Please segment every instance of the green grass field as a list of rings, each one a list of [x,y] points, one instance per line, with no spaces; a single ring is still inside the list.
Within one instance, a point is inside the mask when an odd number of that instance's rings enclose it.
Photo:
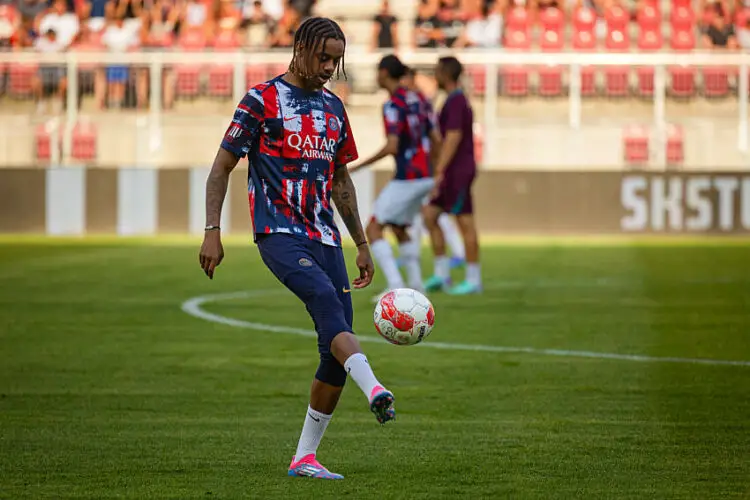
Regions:
[[[354,384],[348,386],[319,451],[320,460],[347,478],[339,483],[286,478],[306,409],[308,389],[318,361],[314,338],[214,323],[183,313],[181,304],[192,297],[246,291],[247,296],[203,304],[204,310],[228,319],[305,329],[312,327],[302,305],[275,282],[250,243],[233,239],[215,280],[208,281],[197,266],[198,241],[0,240],[0,498],[35,498],[425,498],[689,498],[750,498],[750,242],[738,241],[577,244],[562,240],[518,241],[483,248],[483,275],[488,289],[482,297],[433,296],[437,326],[423,347],[398,347],[380,343],[363,343],[379,378],[397,395],[398,420],[381,428],[367,409],[365,398]],[[376,289],[354,293],[357,333],[373,338],[371,295],[384,284],[380,275]],[[429,348],[430,343],[532,348],[527,352],[496,352]],[[698,364],[695,359],[745,362],[732,365]],[[595,353],[646,356],[635,360],[603,357]]]

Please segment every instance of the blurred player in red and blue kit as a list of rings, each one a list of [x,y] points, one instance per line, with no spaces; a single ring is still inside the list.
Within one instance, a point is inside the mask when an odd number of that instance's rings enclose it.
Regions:
[[[249,163],[249,202],[255,240],[263,261],[276,278],[304,303],[317,331],[320,362],[312,384],[309,404],[295,454],[288,469],[288,476],[340,479],[344,476],[328,471],[316,458],[317,449],[338,402],[349,373],[368,399],[369,407],[381,424],[395,418],[394,397],[376,378],[353,332],[353,312],[350,286],[363,289],[372,282],[374,266],[359,216],[355,188],[346,165],[359,157],[347,114],[341,100],[323,87],[340,68],[344,70],[345,37],[338,24],[328,18],[307,19],[296,32],[292,60],[286,73],[252,88],[237,106],[213,164],[206,186],[206,224],[204,240],[199,257],[204,272],[211,278],[224,256],[219,224],[230,173],[242,157],[247,156]],[[350,285],[341,245],[341,235],[335,224],[332,200],[358,249],[356,261],[359,274]]]
[[[450,264],[451,269],[461,267],[465,264],[465,250],[463,241],[456,225],[449,215],[445,213],[441,213],[438,219],[438,223],[443,233],[445,241],[451,253]],[[417,84],[416,78],[417,74],[415,69],[411,67],[407,67],[406,73],[402,80],[402,85],[415,92],[423,101],[431,116],[435,116],[433,105],[429,98],[421,90]],[[422,235],[425,228],[421,212],[415,219],[410,230],[410,234],[411,238],[421,243],[422,239]],[[436,163],[439,149],[433,146],[432,155],[432,162]],[[429,200],[429,195],[425,200],[425,205]],[[435,117],[432,121],[436,121]]]
[[[349,170],[352,172],[367,167],[388,156],[393,156],[396,164],[394,177],[380,193],[373,206],[373,214],[366,231],[375,258],[386,277],[387,291],[405,286],[390,244],[384,237],[384,228],[390,227],[399,243],[399,254],[407,273],[408,287],[418,290],[423,289],[420,261],[420,244],[408,234],[407,229],[419,213],[426,197],[434,186],[432,161],[430,157],[433,146],[440,141],[430,104],[415,92],[403,86],[401,81],[409,69],[393,54],[382,58],[378,66],[377,78],[379,86],[388,92],[389,98],[383,106],[386,143],[375,155]]]

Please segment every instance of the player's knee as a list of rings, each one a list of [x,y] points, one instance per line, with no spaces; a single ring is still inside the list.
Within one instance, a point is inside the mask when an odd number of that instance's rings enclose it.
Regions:
[[[369,222],[366,228],[366,234],[369,241],[373,242],[383,238],[383,230],[382,225],[373,218]]]
[[[337,387],[342,387],[345,385],[347,374],[345,368],[330,354],[328,355],[321,355],[321,359],[315,376],[316,379],[327,384]]]

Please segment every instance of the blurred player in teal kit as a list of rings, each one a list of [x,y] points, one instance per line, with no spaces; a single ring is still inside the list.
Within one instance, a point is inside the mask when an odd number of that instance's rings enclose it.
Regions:
[[[461,63],[454,57],[443,57],[438,62],[435,73],[439,87],[448,94],[438,118],[439,127],[442,140],[439,156],[435,166],[435,186],[429,203],[423,211],[425,223],[430,233],[435,259],[434,275],[425,282],[425,288],[430,291],[443,289],[453,294],[462,295],[482,292],[482,286],[480,270],[478,237],[473,212],[472,187],[476,174],[476,162],[474,153],[473,112],[470,104],[459,83],[463,70]],[[450,266],[445,247],[445,237],[437,220],[443,212],[455,216],[465,244],[466,266],[466,279],[452,288],[448,287],[450,280]]]
[[[204,272],[211,278],[224,256],[219,224],[230,173],[243,156],[249,159],[249,200],[254,236],[261,258],[272,274],[304,303],[317,331],[320,362],[311,387],[309,403],[296,451],[288,468],[288,476],[341,480],[341,475],[328,471],[316,458],[317,449],[338,402],[347,377],[351,376],[366,396],[369,407],[381,424],[395,418],[394,397],[376,378],[353,332],[352,288],[364,288],[370,284],[374,273],[374,266],[359,216],[355,189],[347,168],[348,163],[359,157],[345,107],[337,97],[323,87],[343,65],[345,38],[339,26],[328,18],[308,18],[295,33],[292,61],[287,72],[252,88],[236,107],[233,118],[226,131],[206,184],[206,230],[199,257]],[[341,235],[335,223],[332,200],[357,247],[358,275],[350,284],[341,244]],[[268,407],[259,402],[258,411],[268,411]]]
[[[438,219],[438,223],[444,235],[444,238],[451,252],[450,267],[455,268],[462,267],[465,263],[465,248],[458,229],[455,223],[446,213],[441,213]],[[403,86],[415,92],[423,101],[430,114],[434,116],[434,109],[432,103],[416,84],[416,70],[411,67],[407,67],[405,76],[401,80]],[[410,229],[411,238],[420,243],[425,228],[421,212],[415,219]],[[437,161],[437,154],[433,154],[433,163]],[[433,153],[439,153],[439,148],[435,148]]]

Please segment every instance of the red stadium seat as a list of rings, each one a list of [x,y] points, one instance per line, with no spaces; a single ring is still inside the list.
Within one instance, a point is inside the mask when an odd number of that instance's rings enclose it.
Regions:
[[[608,97],[621,97],[626,96],[629,92],[629,67],[625,66],[607,66],[604,71],[605,75],[605,92]],[[630,46],[630,42],[627,31],[610,30],[607,35],[605,46],[608,51],[617,52],[624,52],[629,50]]]
[[[208,72],[207,94],[216,97],[228,97],[232,95],[233,87],[233,75],[234,67],[232,63],[226,64],[219,64],[211,65]],[[214,52],[234,51],[240,44],[237,32],[233,30],[221,30],[214,40]]]
[[[51,135],[45,123],[41,123],[36,128],[35,133],[36,155],[37,159],[44,160],[50,160],[51,156]]]
[[[8,94],[15,97],[29,97],[32,93],[33,78],[38,73],[38,65],[33,63],[29,64],[23,63],[11,63],[9,67],[8,80]]]
[[[593,31],[584,30],[580,31],[575,31],[573,35],[572,46],[574,50],[581,52],[592,52],[596,50],[596,39]],[[596,93],[595,74],[594,68],[590,66],[581,66],[581,96],[591,96]]]
[[[676,97],[691,97],[695,92],[695,69],[688,66],[670,66],[669,70],[671,82],[669,88],[670,94]],[[674,31],[671,40],[671,49],[678,52],[684,52],[693,50],[695,46],[695,36],[692,28],[687,30]]]
[[[638,43],[638,47],[641,51],[648,52],[658,51],[662,48],[663,42],[662,35],[660,29],[642,30],[639,34]],[[654,68],[650,66],[642,66],[637,68],[638,86],[638,93],[642,96],[652,96],[654,91]]]
[[[630,20],[630,16],[629,12],[619,5],[614,5],[605,12],[605,18],[608,31],[626,31]]]
[[[641,30],[655,30],[660,27],[662,18],[658,5],[646,4],[640,8],[637,13],[637,21]]]
[[[684,137],[682,127],[672,124],[668,124],[666,132],[667,137],[666,144],[666,159],[668,164],[679,164],[683,162],[684,158]]]
[[[200,89],[200,78],[201,66],[193,64],[179,64],[175,66],[176,82],[176,94],[179,96],[196,97],[199,93]],[[184,51],[188,52],[195,51],[202,51],[206,46],[206,38],[204,33],[200,30],[188,30],[181,35],[178,41],[179,48]]]
[[[529,69],[524,66],[508,66],[503,69],[503,94],[514,97],[526,96],[528,92]],[[506,31],[506,41],[505,45],[506,49],[525,50],[531,49],[531,40],[528,32],[524,29]]]
[[[582,31],[593,32],[597,18],[596,12],[590,8],[582,7],[576,9],[573,14],[573,23],[574,31]]]
[[[750,7],[743,8],[737,8],[735,15],[735,27],[737,28],[744,27],[750,17]]]
[[[528,11],[523,7],[513,7],[508,13],[506,21],[506,30],[512,31],[523,30],[528,30],[530,23]]]
[[[706,97],[726,97],[729,93],[729,78],[730,68],[718,66],[711,66],[702,68],[703,84],[703,95]]]
[[[471,92],[475,95],[484,95],[486,91],[486,71],[485,66],[479,65],[472,65],[467,67],[467,71],[470,81]]]
[[[624,129],[623,136],[623,157],[625,162],[631,164],[642,164],[648,162],[649,156],[649,134],[647,129],[641,126],[629,126]]]
[[[483,160],[484,156],[484,145],[485,139],[482,125],[478,122],[474,122],[473,126],[473,130],[475,159],[477,164],[481,164]]]
[[[553,31],[560,34],[564,28],[565,20],[563,12],[557,8],[546,8],[541,13],[539,17],[539,21],[542,33],[549,31]]]
[[[267,80],[269,75],[269,69],[267,65],[259,64],[247,65],[245,74],[246,78],[246,86],[249,88],[253,86],[263,82]]]
[[[690,3],[686,5],[673,5],[670,17],[670,23],[673,32],[688,30],[693,28],[695,24],[695,15]]]
[[[562,76],[563,70],[561,66],[552,64],[544,66],[539,69],[539,86],[538,91],[540,95],[547,97],[558,96],[562,94]],[[558,31],[548,30],[543,33],[540,42],[540,47],[543,52],[559,52],[563,51],[564,41],[562,34]]]
[[[88,122],[80,122],[75,125],[72,132],[72,156],[75,160],[92,161],[96,160],[96,139],[97,137],[96,130],[93,124]]]

